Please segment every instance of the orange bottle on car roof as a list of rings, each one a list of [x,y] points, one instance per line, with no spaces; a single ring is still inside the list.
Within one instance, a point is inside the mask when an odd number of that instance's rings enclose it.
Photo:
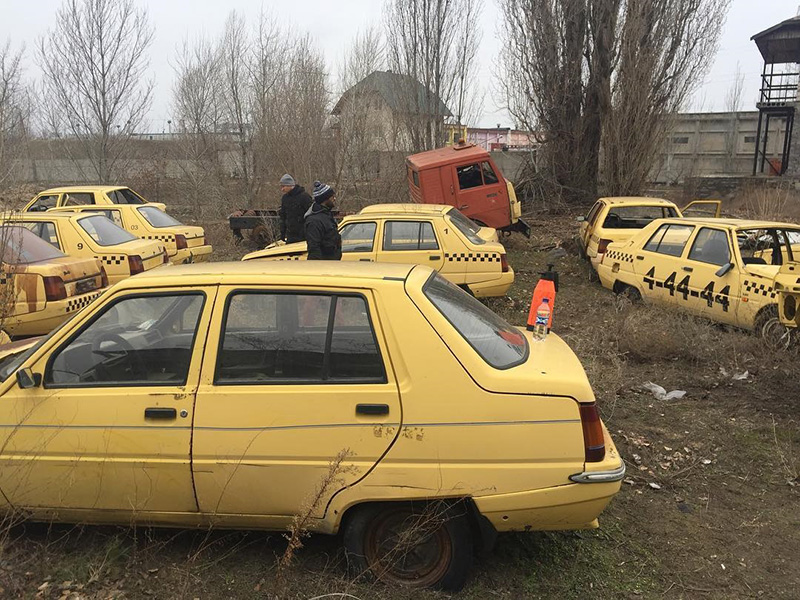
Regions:
[[[548,270],[540,274],[541,276],[534,289],[527,324],[527,330],[534,331],[537,317],[537,311],[545,299],[547,299],[550,312],[547,327],[548,332],[551,329],[555,303],[556,294],[558,286],[558,273],[552,270],[553,265],[548,265]]]

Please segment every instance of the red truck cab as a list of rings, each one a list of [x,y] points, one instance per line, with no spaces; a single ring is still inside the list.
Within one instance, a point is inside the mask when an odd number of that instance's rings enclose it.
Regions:
[[[520,218],[521,207],[512,184],[504,178],[502,173],[486,150],[473,144],[461,142],[455,145],[412,155],[406,158],[408,181],[412,200],[419,203],[452,205],[481,225],[505,231],[518,231],[529,237],[530,227]]]

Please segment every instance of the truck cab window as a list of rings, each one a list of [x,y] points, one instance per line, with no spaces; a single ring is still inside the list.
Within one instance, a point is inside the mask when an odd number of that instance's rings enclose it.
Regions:
[[[457,175],[459,183],[459,188],[463,190],[481,186],[483,183],[480,164],[475,164],[465,165],[456,168]]]

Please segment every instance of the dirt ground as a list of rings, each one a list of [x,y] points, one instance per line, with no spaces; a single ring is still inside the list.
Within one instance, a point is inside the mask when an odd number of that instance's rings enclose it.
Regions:
[[[650,306],[628,304],[589,280],[587,267],[572,253],[557,264],[562,280],[555,311],[554,331],[568,341],[583,362],[596,393],[604,419],[630,470],[621,491],[600,518],[601,529],[593,531],[501,535],[493,552],[476,560],[471,580],[457,598],[800,598],[800,572],[794,563],[800,552],[800,432],[797,412],[800,394],[796,351],[777,353],[752,336]],[[441,598],[446,594],[412,592],[376,584],[355,584],[344,577],[339,539],[319,536],[307,539],[283,582],[276,581],[276,564],[286,545],[283,536],[249,532],[184,532],[168,530],[59,526],[24,523],[11,527],[0,542],[0,597],[29,598]],[[524,324],[537,274],[544,268],[547,249],[573,236],[574,214],[534,218],[532,240],[516,237],[507,240],[510,263],[518,275],[507,298],[489,301],[491,307],[516,324]],[[218,259],[236,259],[249,248],[233,245],[225,222],[204,223]],[[681,400],[661,401],[641,387],[646,381],[688,392]]]

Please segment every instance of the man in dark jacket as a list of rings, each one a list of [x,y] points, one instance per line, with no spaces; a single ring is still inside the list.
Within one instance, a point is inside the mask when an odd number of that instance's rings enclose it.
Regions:
[[[304,227],[304,215],[313,203],[311,198],[305,191],[303,187],[297,184],[291,175],[285,174],[280,180],[280,188],[283,194],[279,211],[281,239],[289,243],[297,242],[305,240]]]
[[[312,193],[314,202],[305,214],[305,230],[308,252],[307,260],[340,260],[342,255],[341,246],[341,239],[336,222],[331,212],[335,202],[335,191],[328,185],[315,181]]]

